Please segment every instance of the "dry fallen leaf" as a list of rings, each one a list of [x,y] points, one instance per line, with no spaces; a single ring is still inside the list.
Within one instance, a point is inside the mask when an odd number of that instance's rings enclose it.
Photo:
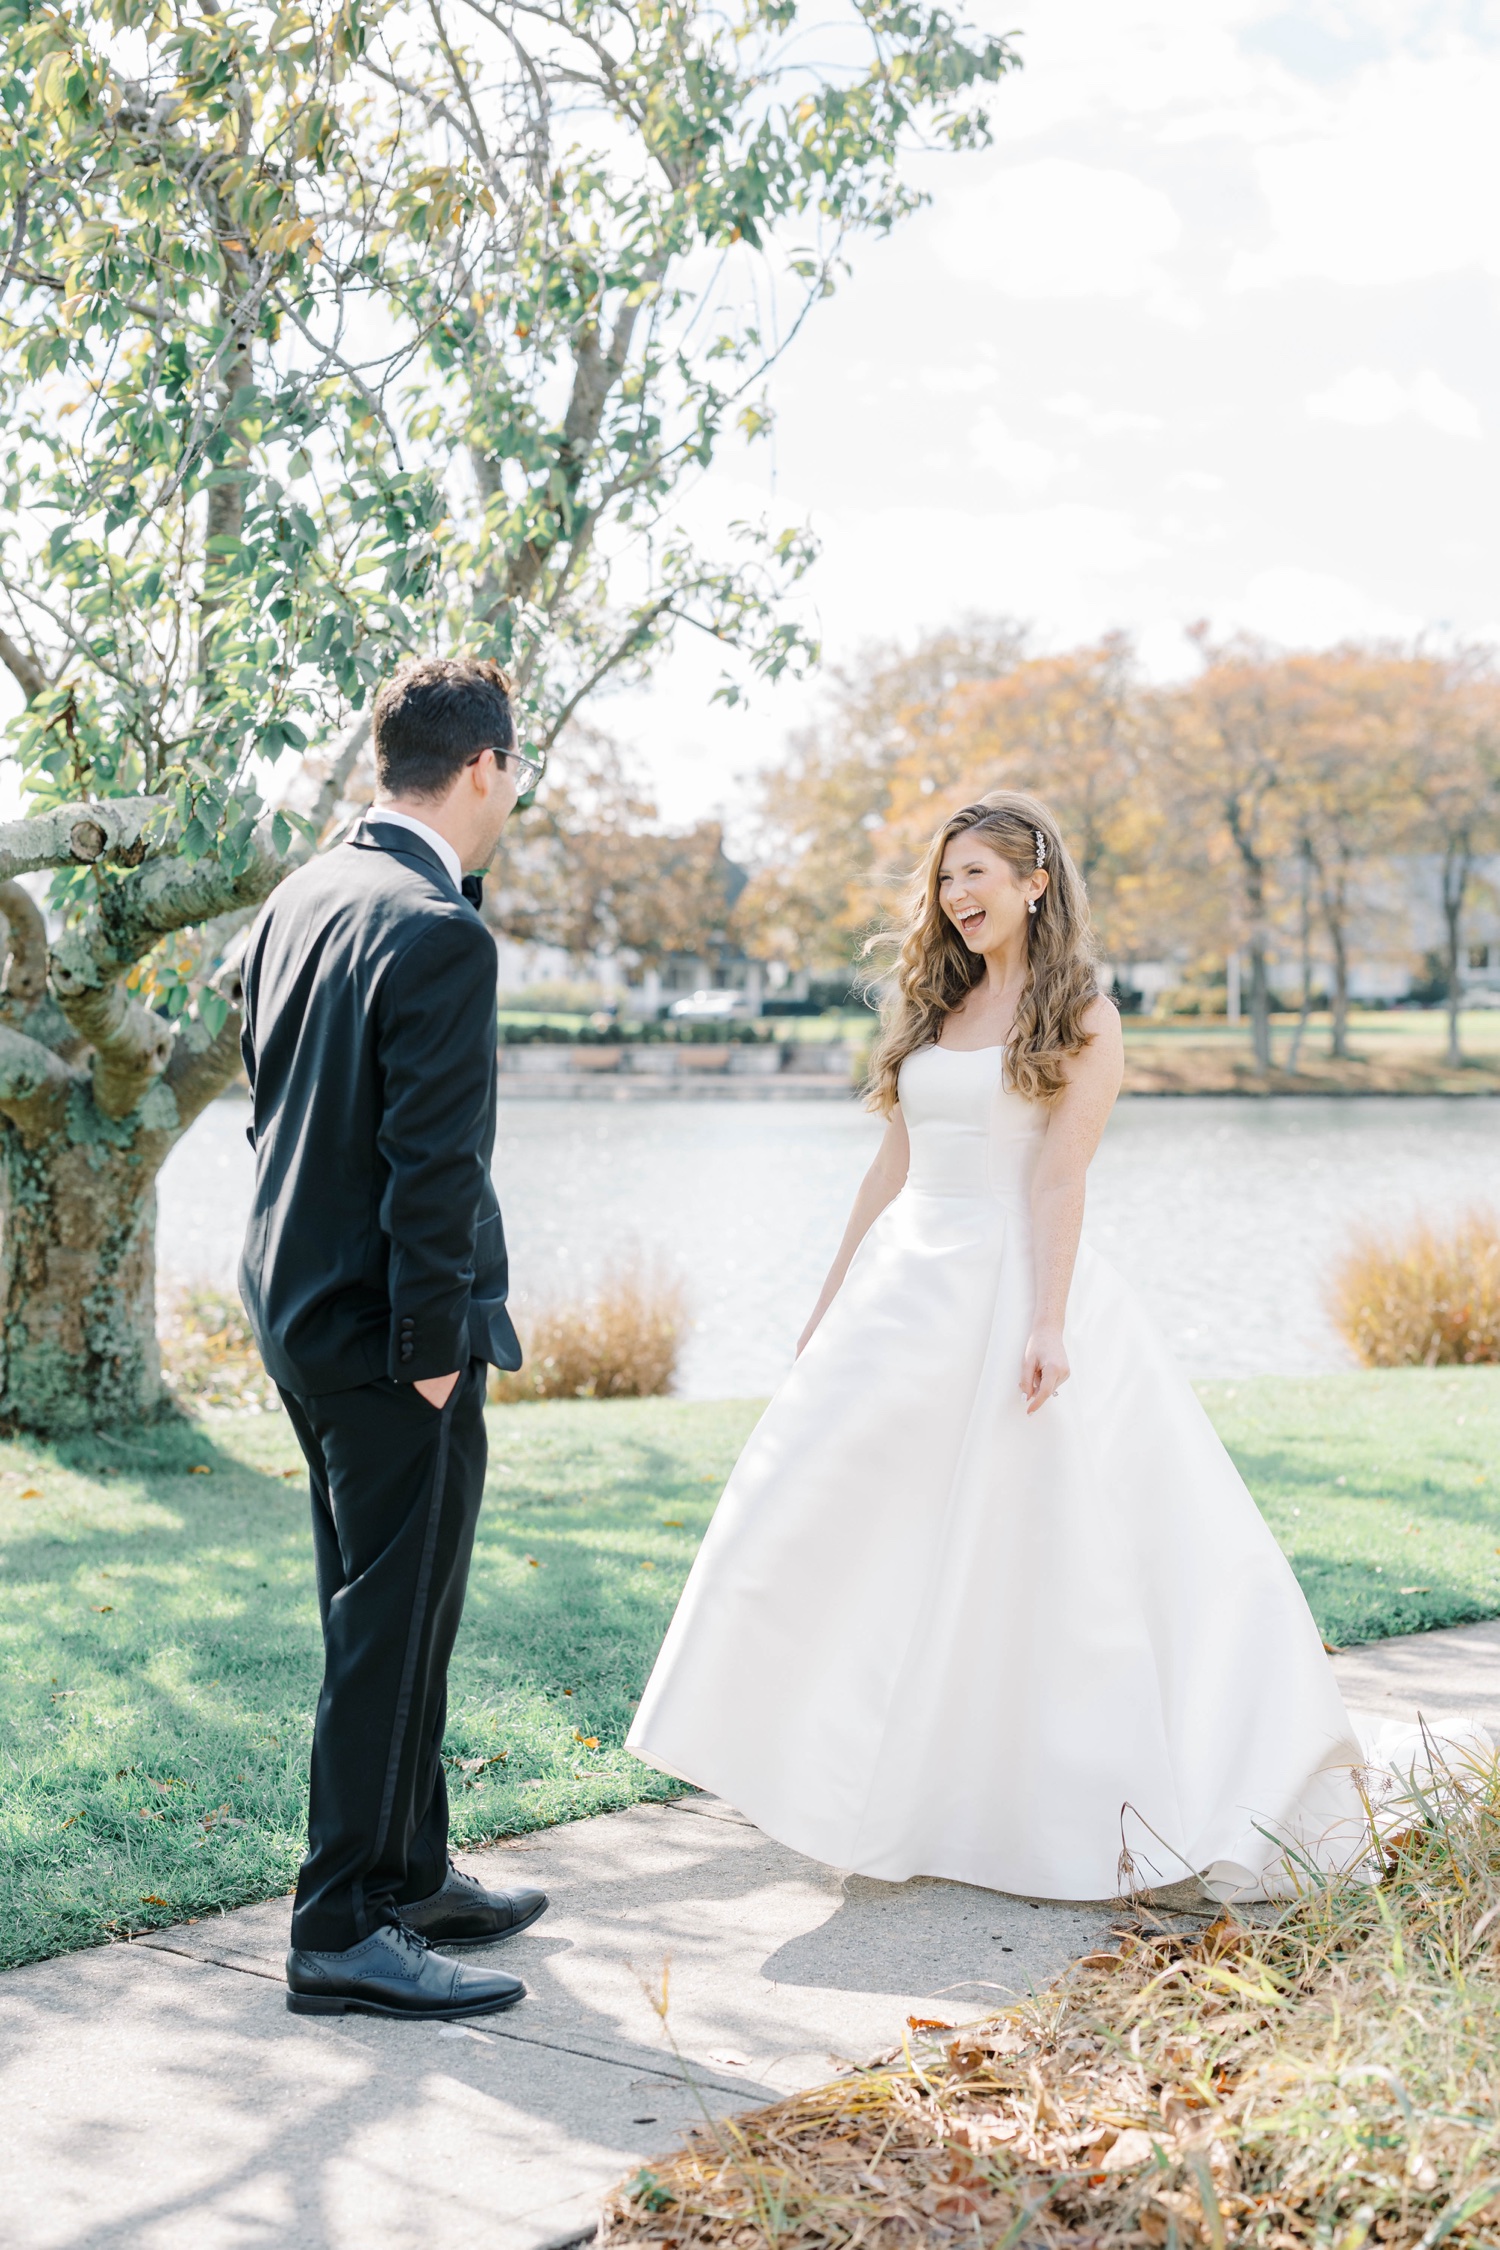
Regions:
[[[1136,2128],[1129,2128],[1119,2134],[1112,2146],[1098,2162],[1097,2169],[1106,2173],[1129,2169],[1151,2158],[1155,2145],[1149,2133]]]
[[[710,2052],[708,2059],[712,2062],[723,2066],[739,2068],[747,2066],[747,2058],[736,2052],[729,2050],[716,2050]]]
[[[1433,1590],[1428,1586],[1403,1586],[1397,1590],[1404,1595],[1428,1594]]]
[[[953,2031],[959,2028],[948,2020],[907,2016],[908,2029],[920,2031]]]
[[[532,1556],[528,1555],[525,1559],[529,1567],[536,1569],[541,1567],[539,1560]]]
[[[98,1614],[108,1614],[112,1613],[113,1605],[91,1605],[91,1608]]]
[[[685,1528],[684,1523],[678,1519],[662,1519],[662,1524],[664,1528]]]
[[[22,1490],[18,1497],[23,1500],[40,1498],[45,1496],[40,1488],[32,1486]]]
[[[149,1904],[158,1907],[167,1908],[171,1905],[167,1899],[155,1894],[141,1894],[141,1903]]]
[[[212,1473],[210,1467],[203,1465],[192,1465],[189,1470],[189,1474],[206,1476]]]
[[[644,1570],[654,1570],[656,1566],[651,1560],[642,1560],[640,1567]]]
[[[574,1735],[574,1740],[591,1749],[597,1749],[599,1745],[599,1737],[586,1736],[576,1729]]]

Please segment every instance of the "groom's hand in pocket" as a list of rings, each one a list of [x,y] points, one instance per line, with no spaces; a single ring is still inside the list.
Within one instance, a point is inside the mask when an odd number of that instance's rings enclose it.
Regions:
[[[422,1379],[414,1382],[413,1387],[434,1409],[441,1411],[446,1404],[460,1378],[458,1370],[451,1374],[439,1377]]]

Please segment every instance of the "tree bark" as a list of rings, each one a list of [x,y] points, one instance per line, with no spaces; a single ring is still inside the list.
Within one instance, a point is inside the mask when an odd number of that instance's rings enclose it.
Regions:
[[[1311,932],[1312,928],[1311,889],[1313,850],[1305,836],[1299,851],[1300,869],[1299,924],[1301,984],[1299,1014],[1286,1064],[1288,1074],[1295,1074],[1298,1068],[1301,1049],[1311,1012],[1312,972]]]
[[[55,1433],[126,1426],[151,1416],[162,1403],[155,1317],[155,1177],[175,1134],[144,1130],[112,1137],[100,1119],[90,1132],[87,1098],[72,1105],[63,1128],[31,1142],[13,1128],[0,1133],[0,1426]]]
[[[1322,913],[1331,948],[1333,974],[1330,1001],[1331,1024],[1329,1053],[1333,1059],[1348,1059],[1349,965],[1347,891],[1347,870],[1341,860],[1335,870],[1323,870],[1320,883]]]
[[[1227,823],[1241,861],[1248,926],[1248,948],[1250,963],[1250,1015],[1254,1064],[1258,1072],[1269,1072],[1271,1061],[1270,1001],[1267,961],[1268,938],[1264,864],[1249,835],[1236,802],[1228,808]]]
[[[1462,993],[1462,923],[1468,885],[1472,867],[1472,854],[1467,834],[1450,840],[1445,851],[1442,872],[1442,900],[1446,937],[1447,1066],[1456,1070],[1466,1065],[1460,1034],[1460,1008]]]

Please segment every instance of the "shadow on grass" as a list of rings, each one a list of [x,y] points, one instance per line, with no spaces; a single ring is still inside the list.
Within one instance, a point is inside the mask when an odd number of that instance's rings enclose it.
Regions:
[[[274,1895],[290,1887],[303,1844],[307,1753],[321,1668],[305,1475],[284,1425],[217,1437],[213,1424],[162,1423],[129,1440],[88,1439],[24,1452],[42,1501],[4,1503],[0,1632],[8,1661],[0,1682],[0,1966]],[[564,1427],[536,1425],[533,1476],[493,1476],[480,1524],[466,1617],[452,1669],[448,1742],[456,1841],[474,1843],[677,1791],[625,1754],[622,1740],[720,1480],[650,1433],[615,1424],[608,1445],[577,1444]],[[298,1466],[289,1476],[244,1457],[247,1450]]]

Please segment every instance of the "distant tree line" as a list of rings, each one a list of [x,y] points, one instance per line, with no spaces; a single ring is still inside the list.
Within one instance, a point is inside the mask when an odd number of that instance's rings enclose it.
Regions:
[[[1464,982],[1466,921],[1489,888],[1486,857],[1500,850],[1500,668],[1492,651],[1349,644],[1320,653],[1284,653],[1244,636],[1220,641],[1197,628],[1198,673],[1165,687],[1142,680],[1127,636],[1116,634],[1059,655],[1029,655],[1022,629],[985,622],[929,637],[912,652],[879,650],[835,676],[825,715],[763,784],[755,874],[734,912],[745,943],[814,973],[845,967],[892,910],[899,882],[947,813],[997,785],[1029,787],[1053,805],[1087,882],[1105,956],[1117,964],[1175,957],[1202,982],[1237,951],[1246,966],[1246,1002],[1256,1063],[1270,1066],[1271,961],[1295,961],[1303,1022],[1319,989],[1327,995],[1333,1053],[1345,1053],[1352,967],[1359,952],[1384,958],[1412,951],[1412,893],[1419,880],[1441,916],[1440,977],[1448,998],[1450,1060],[1460,1061],[1459,1008]]]

